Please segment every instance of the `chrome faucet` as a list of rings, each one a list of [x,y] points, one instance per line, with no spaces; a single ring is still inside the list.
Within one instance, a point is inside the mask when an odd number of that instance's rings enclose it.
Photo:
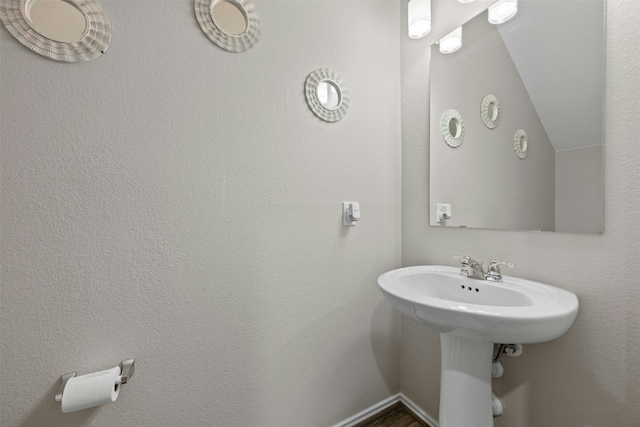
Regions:
[[[515,267],[515,264],[494,259],[491,260],[486,272],[483,267],[483,263],[475,260],[467,256],[454,255],[453,258],[460,259],[460,263],[462,266],[460,274],[472,278],[480,280],[485,280],[497,282],[502,282],[502,277],[500,267],[501,265],[511,268]]]
[[[468,256],[460,256],[454,255],[453,258],[459,258],[462,266],[460,273],[462,275],[481,280],[485,280],[486,274],[483,268],[483,263],[476,261]]]

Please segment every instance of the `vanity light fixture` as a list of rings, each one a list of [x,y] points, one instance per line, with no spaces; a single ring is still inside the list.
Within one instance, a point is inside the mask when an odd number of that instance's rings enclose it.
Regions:
[[[459,50],[462,45],[462,27],[459,27],[453,31],[442,38],[439,42],[439,51],[444,54],[449,54]]]
[[[425,37],[431,30],[431,0],[409,0],[408,7],[408,34],[410,38],[417,39]]]
[[[509,20],[515,16],[518,10],[518,0],[500,0],[488,8],[488,21],[492,24],[496,25],[501,24]]]
[[[458,0],[459,3],[463,3],[464,4],[473,2],[475,0]]]

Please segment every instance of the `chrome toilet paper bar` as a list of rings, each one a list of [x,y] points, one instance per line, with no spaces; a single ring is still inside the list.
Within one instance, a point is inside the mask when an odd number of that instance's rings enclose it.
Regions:
[[[120,384],[126,384],[133,375],[135,370],[135,358],[123,360],[120,364],[121,372],[121,379]],[[58,392],[55,396],[56,402],[61,402],[62,400],[64,390],[68,380],[76,376],[78,372],[71,372],[62,375],[60,379],[61,383],[59,387]]]

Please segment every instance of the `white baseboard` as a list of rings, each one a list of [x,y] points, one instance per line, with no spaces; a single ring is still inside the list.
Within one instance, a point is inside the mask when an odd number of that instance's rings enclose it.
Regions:
[[[387,408],[400,401],[400,392],[374,405],[339,423],[334,425],[333,427],[352,427],[363,421],[364,421],[373,416],[377,413]]]
[[[416,415],[420,418],[431,427],[440,427],[437,421],[426,413],[426,412],[406,396],[400,392],[400,401]]]
[[[417,416],[431,427],[438,427],[438,422],[428,415],[428,414],[402,393],[398,393],[372,406],[341,422],[331,427],[352,427],[372,417],[381,411],[399,402],[403,403],[407,407]]]

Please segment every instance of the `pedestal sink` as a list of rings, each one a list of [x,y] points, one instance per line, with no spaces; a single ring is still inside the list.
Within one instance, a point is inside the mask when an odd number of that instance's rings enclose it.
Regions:
[[[378,278],[379,286],[394,307],[406,315],[440,332],[441,342],[441,356],[440,427],[493,427],[493,417],[491,405],[491,364],[493,353],[493,343],[537,343],[552,340],[564,334],[574,322],[579,306],[577,297],[571,292],[538,282],[503,275],[503,282],[493,282],[469,278],[460,274],[460,268],[441,266],[416,266],[397,269],[383,274]]]

